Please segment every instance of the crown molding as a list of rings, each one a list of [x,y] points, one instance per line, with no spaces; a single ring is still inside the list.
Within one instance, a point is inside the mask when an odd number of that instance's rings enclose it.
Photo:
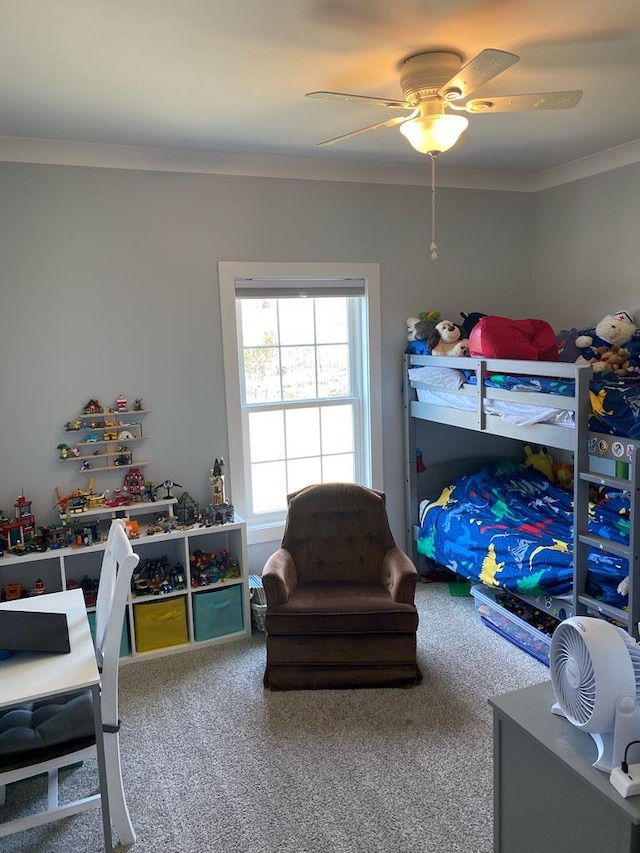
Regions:
[[[163,147],[139,146],[0,136],[0,162],[79,166],[87,167],[175,172],[347,182],[429,186],[431,178],[428,164],[414,166],[355,160],[336,160],[291,156],[246,154],[224,151],[205,151]],[[528,192],[536,192],[608,170],[640,161],[640,140],[536,174],[440,168],[438,172],[438,184],[442,187]]]
[[[640,140],[635,140],[626,144],[586,157],[568,163],[556,168],[537,173],[533,179],[533,191],[536,192],[574,181],[583,179],[597,174],[640,162]]]

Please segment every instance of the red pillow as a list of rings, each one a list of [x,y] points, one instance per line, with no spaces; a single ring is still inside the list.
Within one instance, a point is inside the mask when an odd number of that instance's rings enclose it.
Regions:
[[[558,361],[558,353],[555,332],[547,322],[539,319],[531,319],[515,320],[503,317],[490,315],[481,318],[472,330],[469,339],[470,355],[491,358],[548,361]]]

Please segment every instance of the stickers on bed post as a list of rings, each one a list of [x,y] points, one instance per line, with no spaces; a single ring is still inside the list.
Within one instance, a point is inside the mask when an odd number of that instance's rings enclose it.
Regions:
[[[633,462],[635,450],[635,446],[632,442],[626,444],[622,441],[617,439],[610,440],[604,437],[590,437],[588,441],[588,453],[591,455],[597,455],[601,457],[606,457],[617,461],[625,459],[630,462]]]

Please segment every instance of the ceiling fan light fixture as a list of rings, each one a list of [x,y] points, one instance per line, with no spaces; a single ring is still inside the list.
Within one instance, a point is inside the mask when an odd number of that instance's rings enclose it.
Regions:
[[[462,116],[437,114],[418,117],[402,123],[400,127],[400,131],[414,148],[421,153],[428,154],[435,154],[445,152],[454,146],[463,132],[468,127],[468,120]]]

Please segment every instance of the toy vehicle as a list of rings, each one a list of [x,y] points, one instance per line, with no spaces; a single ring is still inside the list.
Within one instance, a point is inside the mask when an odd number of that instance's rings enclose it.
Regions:
[[[88,496],[81,495],[70,499],[66,507],[66,512],[71,513],[76,513],[84,511],[88,503]]]

